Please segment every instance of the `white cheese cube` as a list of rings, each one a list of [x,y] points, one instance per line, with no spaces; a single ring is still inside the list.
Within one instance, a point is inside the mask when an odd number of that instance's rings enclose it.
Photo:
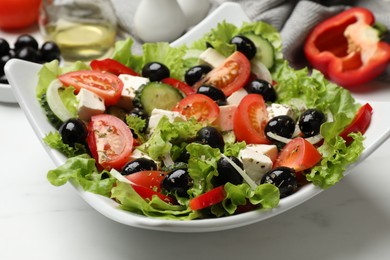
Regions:
[[[169,122],[181,121],[185,121],[186,119],[185,117],[178,112],[176,111],[172,111],[160,109],[154,108],[156,109],[153,109],[149,119],[148,128],[148,132],[150,133],[154,131],[162,117],[165,116],[168,118]]]
[[[200,54],[199,59],[199,63],[202,64],[208,65],[214,68],[219,66],[220,65],[224,62],[226,58],[221,54],[219,52],[212,48],[207,48],[205,51]]]
[[[296,116],[293,109],[290,106],[283,104],[272,103],[269,107],[268,105],[267,108],[269,119],[270,119],[277,116],[284,115],[290,116],[294,120]]]
[[[122,74],[118,76],[122,81],[124,85],[122,90],[121,97],[117,103],[116,105],[125,109],[130,110],[134,107],[133,106],[132,100],[134,99],[136,90],[137,90],[143,85],[149,82],[149,79],[144,77],[128,75],[129,74]]]
[[[240,150],[238,158],[242,161],[244,170],[247,174],[256,184],[260,184],[260,182],[264,174],[271,170],[273,164],[271,160],[268,156],[265,155],[248,148],[247,148]]]
[[[238,106],[241,101],[248,93],[244,88],[241,88],[230,95],[227,99],[227,104],[230,105],[236,105]]]
[[[237,105],[227,105],[223,106],[220,106],[220,112],[218,117],[214,123],[212,124],[215,125],[220,131],[224,132],[225,131],[229,131],[233,129],[233,118],[235,113],[237,109]]]
[[[83,120],[88,121],[90,120],[91,116],[104,113],[105,109],[104,100],[100,97],[94,93],[86,89],[82,88],[79,92],[76,97],[78,101],[77,109],[79,118]]]
[[[248,149],[250,149],[256,152],[257,153],[262,154],[268,156],[271,160],[274,163],[278,155],[278,150],[276,145],[258,144],[249,144],[245,147]]]

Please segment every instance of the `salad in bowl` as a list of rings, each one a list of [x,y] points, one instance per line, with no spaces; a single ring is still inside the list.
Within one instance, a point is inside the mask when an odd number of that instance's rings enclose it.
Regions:
[[[70,181],[92,206],[107,216],[125,224],[163,230],[189,231],[216,230],[240,226],[261,220],[299,204],[341,180],[346,170],[360,160],[365,151],[364,134],[370,125],[373,110],[370,104],[357,102],[349,91],[330,82],[317,70],[294,70],[282,56],[280,34],[271,26],[263,22],[244,22],[239,26],[220,19],[217,25],[201,37],[188,44],[144,43],[141,55],[132,51],[132,38],[117,42],[112,58],[61,66],[55,61],[32,69],[37,73],[34,100],[29,100],[39,112],[40,120],[44,120],[45,127],[37,131],[58,167],[48,172],[48,180],[57,187]],[[370,153],[388,134],[388,128],[384,136],[370,144]]]

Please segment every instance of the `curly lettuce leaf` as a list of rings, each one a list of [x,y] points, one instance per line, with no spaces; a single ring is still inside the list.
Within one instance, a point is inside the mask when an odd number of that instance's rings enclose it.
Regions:
[[[63,185],[69,181],[71,181],[74,185],[83,187],[81,188],[86,191],[98,194],[109,197],[112,188],[115,182],[115,178],[109,176],[107,171],[99,172],[95,164],[95,160],[86,154],[82,154],[68,159],[64,164],[53,170],[50,170],[47,175],[47,178],[52,185],[59,186]]]
[[[43,140],[47,145],[63,154],[68,158],[87,153],[87,148],[82,144],[80,144],[76,143],[75,146],[71,146],[67,144],[63,143],[61,135],[57,132],[49,132],[43,139]]]

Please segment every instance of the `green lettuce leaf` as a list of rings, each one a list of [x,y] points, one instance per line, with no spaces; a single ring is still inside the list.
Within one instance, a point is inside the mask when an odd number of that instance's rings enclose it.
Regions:
[[[64,164],[53,170],[50,170],[47,175],[47,178],[52,185],[59,186],[63,185],[69,181],[71,181],[74,185],[83,187],[81,188],[86,191],[98,194],[109,197],[112,188],[114,184],[116,179],[109,176],[108,172],[106,171],[99,172],[95,165],[95,160],[86,154],[82,154],[68,159]]]
[[[76,143],[75,146],[71,146],[67,144],[63,143],[61,136],[58,132],[49,132],[43,139],[43,140],[47,145],[63,154],[68,158],[87,153],[87,148],[82,144],[80,144]]]

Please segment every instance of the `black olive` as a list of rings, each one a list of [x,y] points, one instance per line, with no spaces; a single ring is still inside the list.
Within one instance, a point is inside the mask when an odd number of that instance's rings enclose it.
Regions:
[[[219,148],[221,152],[223,152],[224,146],[224,140],[222,135],[216,128],[209,126],[207,126],[202,128],[197,132],[196,137],[196,142],[203,144],[207,144],[213,148]]]
[[[294,169],[287,167],[280,166],[282,167],[277,167],[271,170],[265,174],[262,178],[261,183],[269,183],[274,185],[279,188],[280,194],[280,198],[282,198],[290,195],[297,190],[298,186],[296,175]]]
[[[142,76],[150,79],[150,81],[160,81],[165,78],[167,78],[170,76],[170,72],[168,68],[168,67],[161,63],[157,62],[151,62],[146,64],[145,64],[142,70]]]
[[[8,80],[5,75],[1,75],[3,76],[0,76],[0,84],[9,84]]]
[[[10,47],[8,41],[3,38],[0,38],[0,56],[3,56],[9,53],[10,49]]]
[[[185,76],[185,81],[188,85],[192,86],[193,85],[204,77],[207,73],[211,71],[212,68],[210,66],[206,65],[199,65],[192,67],[186,71]]]
[[[0,59],[0,76],[3,76],[4,74],[4,67],[7,62],[12,58],[12,56],[8,54],[1,56]]]
[[[304,135],[305,137],[309,137],[317,135],[320,131],[320,127],[326,120],[324,113],[316,109],[308,109],[301,114],[299,121],[299,127],[301,131]]]
[[[188,197],[187,189],[191,188],[192,183],[192,179],[191,179],[187,170],[188,169],[176,169],[166,175],[163,180],[161,184],[161,188],[169,193],[174,194],[176,194],[181,197]]]
[[[59,130],[63,143],[73,146],[77,143],[82,144],[84,144],[87,136],[87,129],[85,124],[82,120],[74,118],[66,121],[60,126]]]
[[[41,54],[41,58],[43,62],[49,62],[56,59],[56,60],[60,60],[61,54],[61,52],[58,46],[55,42],[49,41],[47,41],[42,45],[40,50]]]
[[[268,81],[260,79],[256,79],[248,83],[245,87],[245,88],[248,93],[253,93],[262,95],[265,101],[268,102],[275,102],[277,97],[275,89],[273,87]]]
[[[235,185],[241,184],[243,182],[243,178],[239,172],[231,165],[225,157],[221,157],[218,161],[217,164],[217,168],[218,174],[219,175],[214,177],[215,185],[216,186],[224,185],[225,183],[229,182]],[[243,165],[241,161],[237,158],[233,156],[229,156],[228,158],[232,160],[236,165],[243,169]]]
[[[20,49],[18,49],[18,50],[15,57],[20,59],[32,62],[39,63],[40,59],[40,54],[36,49],[27,46]]]
[[[25,47],[30,47],[35,50],[38,50],[38,43],[36,39],[32,36],[27,34],[23,34],[18,37],[14,45],[15,49],[18,50],[19,50]]]
[[[234,36],[230,41],[231,44],[235,44],[236,45],[236,49],[242,53],[250,60],[256,55],[256,47],[254,43],[249,39],[247,37],[238,35],[239,36]]]
[[[183,149],[180,154],[178,158],[175,160],[178,162],[188,163],[190,157],[190,153],[186,150],[188,149]]]
[[[202,94],[207,96],[214,100],[219,106],[223,106],[227,104],[227,101],[226,96],[223,91],[218,88],[208,85],[202,85],[198,88],[197,92],[198,94]]]
[[[138,158],[129,162],[122,167],[121,172],[122,175],[127,175],[141,171],[150,170],[157,170],[157,165],[153,160],[145,158]]]
[[[271,141],[275,141],[273,139],[266,134],[270,132],[286,138],[291,138],[295,130],[295,121],[289,116],[285,115],[281,115],[272,118],[268,121],[265,127],[265,131],[267,138],[271,140]]]
[[[146,121],[144,128],[143,127],[142,132],[144,132],[146,131],[148,126],[149,118],[147,114],[143,109],[138,107],[133,107],[135,108],[131,109],[128,115],[132,116],[136,116],[141,118],[142,119]]]

